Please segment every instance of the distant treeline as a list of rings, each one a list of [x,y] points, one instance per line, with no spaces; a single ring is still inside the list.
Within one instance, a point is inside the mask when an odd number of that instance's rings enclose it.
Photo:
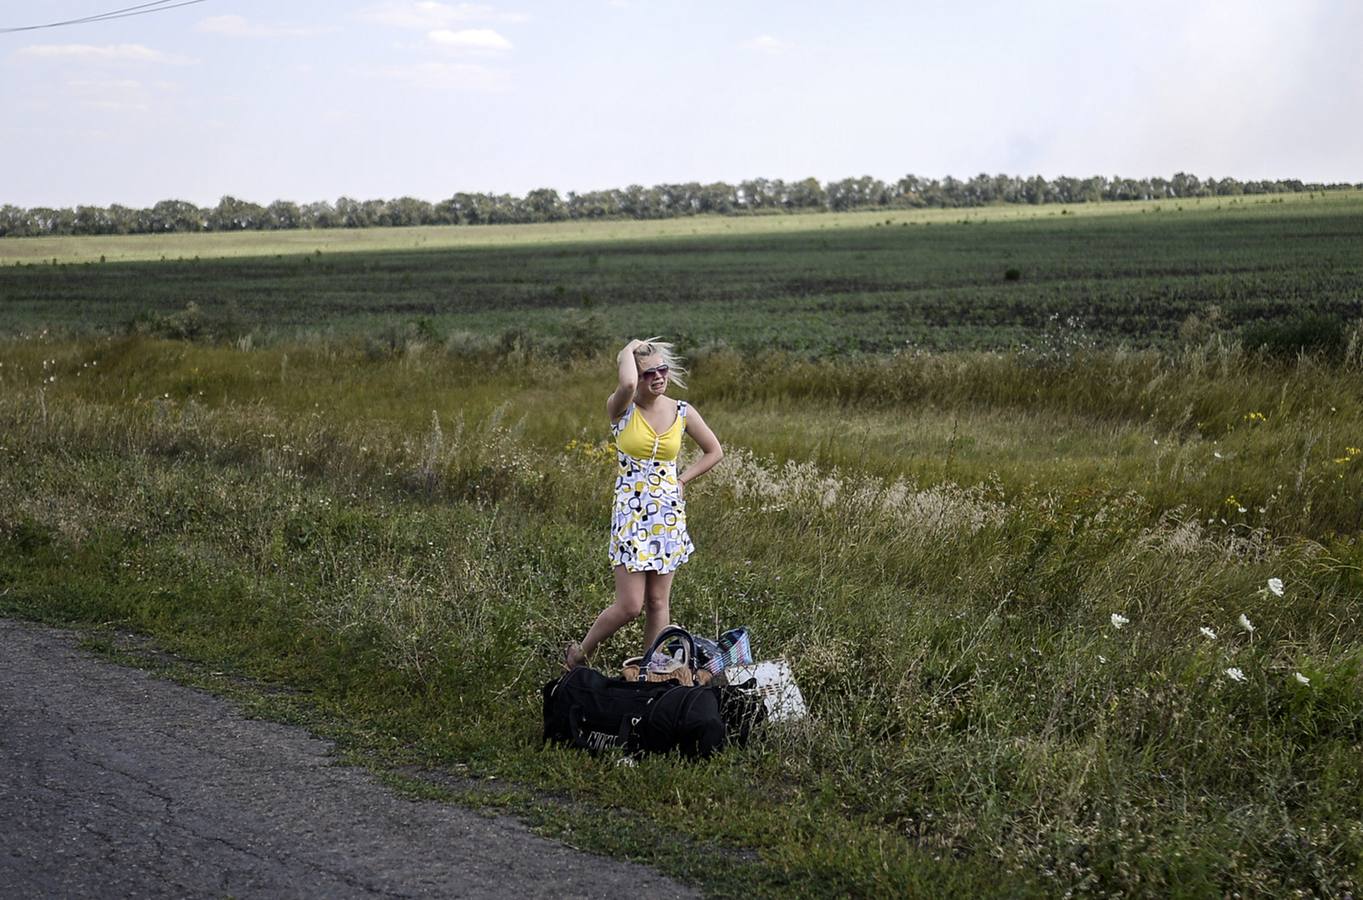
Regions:
[[[215,207],[200,207],[182,200],[164,200],[145,210],[122,206],[24,209],[11,205],[0,206],[0,237],[263,230],[540,223],[567,220],[614,219],[660,219],[705,214],[736,215],[741,214],[868,209],[973,207],[998,203],[1033,204],[1166,199],[1354,189],[1363,185],[1307,183],[1297,180],[1239,181],[1233,178],[1215,179],[1180,173],[1171,178],[1033,177],[982,174],[968,180],[922,178],[911,174],[889,183],[868,176],[821,183],[812,177],[791,183],[776,179],[751,179],[735,185],[687,183],[639,186],[561,195],[554,189],[536,189],[521,197],[505,194],[459,193],[435,203],[409,197],[363,201],[350,198],[304,204],[278,200],[266,206],[225,195]]]

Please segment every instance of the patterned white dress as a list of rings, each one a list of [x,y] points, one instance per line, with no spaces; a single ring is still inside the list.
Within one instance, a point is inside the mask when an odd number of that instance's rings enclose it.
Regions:
[[[630,571],[674,572],[695,550],[686,528],[685,502],[678,491],[677,460],[681,432],[685,431],[686,401],[678,401],[676,419],[666,432],[657,434],[633,404],[612,428],[618,463],[614,495],[609,553],[612,566],[624,565]],[[627,447],[643,455],[633,455],[621,447]]]

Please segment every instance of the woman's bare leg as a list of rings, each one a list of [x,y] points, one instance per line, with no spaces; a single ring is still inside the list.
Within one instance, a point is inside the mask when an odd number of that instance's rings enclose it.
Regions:
[[[566,663],[570,666],[584,664],[592,652],[605,640],[626,624],[639,616],[644,606],[646,572],[631,572],[622,565],[614,567],[616,598],[613,604],[601,612],[579,646],[569,646]]]
[[[670,592],[675,571],[666,574],[648,572],[644,592],[645,632],[644,648],[649,647],[664,627],[670,623]]]

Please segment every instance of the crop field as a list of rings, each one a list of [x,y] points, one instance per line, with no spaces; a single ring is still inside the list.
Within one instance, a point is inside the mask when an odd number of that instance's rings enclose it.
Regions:
[[[399,786],[508,811],[573,844],[646,861],[717,894],[832,896],[1352,896],[1363,880],[1363,344],[1363,195],[1144,208],[866,214],[581,226],[356,233],[346,250],[296,243],[313,235],[175,236],[143,253],[133,239],[67,239],[30,254],[27,238],[0,249],[0,613],[84,628],[97,648],[127,629],[174,656],[173,675],[243,696],[259,713],[305,721]],[[725,444],[725,461],[687,490],[696,554],[675,581],[673,617],[698,631],[749,624],[760,656],[787,656],[812,710],[808,720],[698,765],[660,757],[631,766],[540,746],[539,693],[563,650],[611,599],[605,539],[613,461],[603,409],[618,345],[648,332],[680,338],[694,368],[687,393]],[[594,662],[605,669],[637,652],[637,624],[611,639]],[[456,773],[436,787],[411,772]]]
[[[0,334],[45,328],[63,333],[118,332],[137,327],[172,336],[254,337],[255,342],[368,335],[400,340],[417,328],[429,339],[587,352],[618,336],[620,321],[641,332],[669,334],[689,347],[723,344],[743,351],[776,349],[806,354],[883,353],[901,349],[1017,348],[1043,342],[1062,324],[1105,346],[1167,346],[1178,341],[1190,321],[1217,317],[1226,328],[1311,311],[1352,319],[1363,314],[1363,194],[1347,194],[1065,208],[951,210],[494,227],[47,239],[0,240]]]

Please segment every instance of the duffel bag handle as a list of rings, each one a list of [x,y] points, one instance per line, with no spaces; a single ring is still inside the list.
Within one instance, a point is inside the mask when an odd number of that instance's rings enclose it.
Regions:
[[[641,682],[646,679],[648,667],[654,653],[668,641],[677,638],[682,638],[686,656],[685,663],[694,673],[696,668],[696,662],[695,641],[689,631],[677,625],[673,624],[663,628],[643,655],[638,678]]]

